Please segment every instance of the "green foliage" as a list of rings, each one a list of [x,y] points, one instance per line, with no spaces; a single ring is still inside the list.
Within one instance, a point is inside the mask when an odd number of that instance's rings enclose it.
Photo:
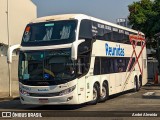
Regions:
[[[153,40],[154,35],[159,32],[160,32],[160,0],[153,0],[155,1],[147,0],[140,0],[142,1],[132,3],[132,4],[128,6],[128,7],[130,14],[128,17],[129,20],[131,25],[132,25],[132,28],[143,32],[143,34],[144,32],[147,38],[149,44],[150,42],[151,44],[151,40]],[[155,43],[153,43],[154,45],[152,46],[155,46]]]

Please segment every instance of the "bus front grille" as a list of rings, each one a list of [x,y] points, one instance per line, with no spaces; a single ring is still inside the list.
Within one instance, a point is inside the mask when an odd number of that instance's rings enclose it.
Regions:
[[[59,92],[55,93],[30,93],[30,96],[35,97],[48,97],[59,96]]]

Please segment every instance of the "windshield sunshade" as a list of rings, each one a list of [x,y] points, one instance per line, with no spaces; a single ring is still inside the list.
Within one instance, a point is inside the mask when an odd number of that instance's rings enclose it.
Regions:
[[[26,30],[25,28],[24,34],[22,40],[22,45],[25,45],[29,43],[33,44],[36,43],[44,42],[45,45],[48,42],[52,44],[52,43],[56,44],[55,43],[59,44],[66,43],[70,43],[74,41],[75,39],[75,35],[76,31],[77,21],[75,20],[67,20],[63,21],[55,21],[53,22],[37,23],[27,25]]]

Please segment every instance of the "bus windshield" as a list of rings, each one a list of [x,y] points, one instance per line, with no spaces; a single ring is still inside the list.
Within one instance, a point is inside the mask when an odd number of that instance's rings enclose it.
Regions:
[[[38,51],[24,52],[20,52],[19,67],[19,79],[23,81],[23,80],[28,81],[26,80],[33,81],[52,81],[72,79],[75,75],[75,70],[71,60],[70,53],[71,51],[67,49],[68,50],[61,50],[43,51]]]
[[[26,30],[25,28],[24,34],[22,40],[22,45],[36,45],[44,44],[44,45],[48,43],[51,44],[59,44],[70,43],[74,41],[75,39],[75,35],[76,31],[77,21],[75,20],[65,20],[61,21],[53,21],[51,22],[35,23],[27,25]]]

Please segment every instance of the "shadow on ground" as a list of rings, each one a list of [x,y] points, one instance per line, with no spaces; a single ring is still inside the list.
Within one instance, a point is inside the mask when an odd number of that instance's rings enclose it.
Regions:
[[[39,110],[61,110],[59,111],[66,110],[70,111],[73,110],[83,110],[81,109],[88,107],[86,106],[90,106],[88,104],[74,105],[22,105],[20,102],[19,98],[15,98],[17,99],[10,100],[6,100],[0,101],[0,110],[14,110],[12,111],[17,110],[36,110],[34,111]],[[110,103],[112,101],[116,101],[117,99],[120,100],[119,98],[126,98],[124,99],[131,98],[139,98],[143,100],[143,99],[147,99],[145,98],[142,99],[142,93],[143,95],[145,91],[149,91],[146,89],[152,89],[154,90],[159,88],[159,86],[153,86],[153,84],[147,84],[146,86],[142,87],[142,90],[133,95],[131,94],[130,96],[130,93],[133,93],[133,90],[131,90],[124,92],[114,95],[110,96],[108,101],[106,101],[106,103]],[[160,96],[156,97],[152,97],[151,99],[160,99]]]
[[[79,109],[83,107],[86,107],[87,105],[88,104],[74,105],[25,105],[21,104],[20,100],[17,98],[16,99],[3,101],[0,101],[0,109],[7,110],[12,110],[10,111],[15,110],[74,110]]]
[[[84,108],[90,105],[90,104],[87,103],[79,105],[25,105],[21,104],[19,98],[17,98],[10,100],[0,101],[0,109],[11,110],[77,110],[81,108]],[[113,100],[114,100],[114,98],[120,97],[122,95],[129,93],[131,93],[131,91],[128,91],[114,95],[110,96],[108,101]]]

